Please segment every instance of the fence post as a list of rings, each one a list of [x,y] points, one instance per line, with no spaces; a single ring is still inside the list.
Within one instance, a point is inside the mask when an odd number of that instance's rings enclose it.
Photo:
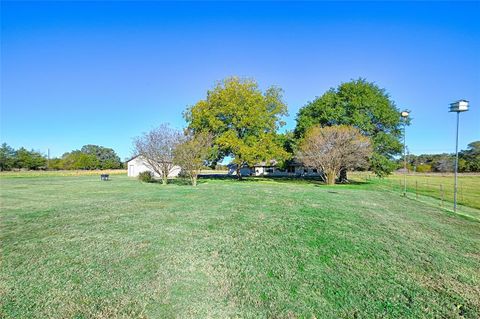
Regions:
[[[416,198],[418,201],[418,182],[416,179],[415,184],[415,192]]]
[[[443,186],[444,185],[440,184],[440,189],[441,203],[441,207],[443,207],[444,199],[444,195]]]
[[[460,198],[463,204],[464,197],[463,196],[463,189],[462,184],[459,184],[460,188]]]

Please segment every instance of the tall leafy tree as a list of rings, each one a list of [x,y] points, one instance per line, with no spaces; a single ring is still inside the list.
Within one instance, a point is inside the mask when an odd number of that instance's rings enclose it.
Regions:
[[[402,146],[400,140],[402,136],[402,124],[398,109],[386,91],[375,84],[364,79],[358,79],[343,83],[336,88],[332,88],[322,95],[306,105],[298,112],[295,132],[296,138],[302,138],[310,127],[317,125],[324,126],[346,125],[353,126],[359,129],[363,135],[370,137],[373,144],[373,154],[370,161],[370,166],[380,177],[390,173],[396,167],[392,161],[396,155],[401,154]]]
[[[58,170],[65,169],[64,164],[64,162],[62,158],[51,158],[48,163],[48,169],[53,170]]]
[[[16,151],[15,158],[15,166],[19,168],[30,169],[28,170],[33,170],[46,167],[47,160],[42,154],[33,150],[29,151],[23,147],[22,147]]]
[[[285,131],[287,132],[277,134],[277,140],[283,148],[286,151],[290,154],[294,153],[297,147],[297,143],[298,141],[296,139],[293,131]]]
[[[202,132],[195,134],[187,130],[185,136],[182,138],[180,143],[174,148],[174,163],[180,166],[183,172],[190,180],[193,186],[197,185],[198,176],[208,157],[211,150],[212,138],[210,134],[206,132]]]
[[[101,146],[95,145],[89,145],[91,144],[82,146],[80,151],[85,154],[94,155],[98,161],[100,169],[112,169],[121,168],[122,162],[113,149]]]
[[[10,170],[15,167],[15,158],[16,154],[15,153],[15,149],[10,146],[6,143],[3,143],[0,148],[0,171]]]
[[[65,153],[62,157],[63,168],[68,169],[78,169],[87,170],[96,169],[100,167],[100,162],[94,154],[87,154],[77,150],[76,150],[68,153]]]
[[[480,170],[480,141],[475,141],[470,143],[469,143],[467,147],[467,150],[462,150],[459,154],[460,159],[464,161],[464,164],[460,166],[461,171],[472,172],[479,172]]]
[[[287,107],[283,100],[281,88],[275,87],[269,87],[263,93],[256,81],[249,79],[241,79],[237,77],[230,77],[218,83],[213,89],[208,91],[206,99],[201,100],[191,107],[187,109],[184,115],[190,129],[196,133],[207,131],[213,134],[213,153],[210,161],[215,164],[226,156],[233,156],[233,161],[237,166],[237,176],[241,179],[240,168],[244,165],[252,165],[257,162],[271,159],[282,160],[288,156],[278,141],[276,134],[278,128],[285,124],[280,118],[287,114]]]

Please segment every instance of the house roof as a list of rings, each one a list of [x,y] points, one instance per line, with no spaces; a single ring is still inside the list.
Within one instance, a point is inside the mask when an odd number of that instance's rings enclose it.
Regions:
[[[232,168],[237,166],[238,165],[234,163],[230,163],[226,165],[228,168]],[[242,167],[243,168],[247,167],[248,169],[249,166],[245,164],[243,164]]]
[[[134,156],[126,161],[127,163],[141,156],[142,155],[138,155]],[[167,162],[170,163],[174,163],[171,161]]]
[[[129,162],[136,158],[140,156],[141,155],[136,155],[126,160],[126,162]]]
[[[258,163],[252,166],[257,167],[275,166],[279,163],[275,160],[271,160],[269,161],[263,161]]]
[[[273,160],[272,160],[268,162],[260,162],[254,165],[254,167],[268,167],[277,166],[278,162],[279,161]],[[296,159],[292,159],[292,160],[286,162],[287,166],[303,166],[305,165]]]
[[[278,165],[278,161],[276,160],[271,160],[269,161],[265,161],[259,162],[253,165],[252,167],[274,167]],[[289,166],[304,166],[304,164],[296,159],[292,159],[286,163],[288,167]],[[236,167],[236,165],[235,163],[231,163],[226,166],[230,168],[232,167]],[[241,167],[248,167],[248,165],[244,165]]]

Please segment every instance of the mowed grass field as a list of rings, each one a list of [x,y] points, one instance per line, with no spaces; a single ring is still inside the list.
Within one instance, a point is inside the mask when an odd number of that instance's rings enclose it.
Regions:
[[[0,249],[0,318],[11,318],[289,318],[480,318],[480,224],[478,220],[463,217],[380,188],[374,183],[326,186],[315,182],[253,179],[242,182],[216,179],[202,180],[199,186],[145,184],[124,176],[112,176],[110,182],[101,182],[97,176],[0,177]]]
[[[127,171],[123,169],[113,169],[109,170],[67,170],[35,171],[6,171],[0,172],[0,178],[30,178],[37,177],[41,178],[48,177],[56,177],[79,176],[99,176],[100,174],[119,175],[126,175]]]

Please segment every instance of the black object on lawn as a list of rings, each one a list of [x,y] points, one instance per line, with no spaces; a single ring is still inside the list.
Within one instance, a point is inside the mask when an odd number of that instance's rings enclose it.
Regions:
[[[109,179],[109,174],[101,174],[101,180],[104,181],[108,181]]]

